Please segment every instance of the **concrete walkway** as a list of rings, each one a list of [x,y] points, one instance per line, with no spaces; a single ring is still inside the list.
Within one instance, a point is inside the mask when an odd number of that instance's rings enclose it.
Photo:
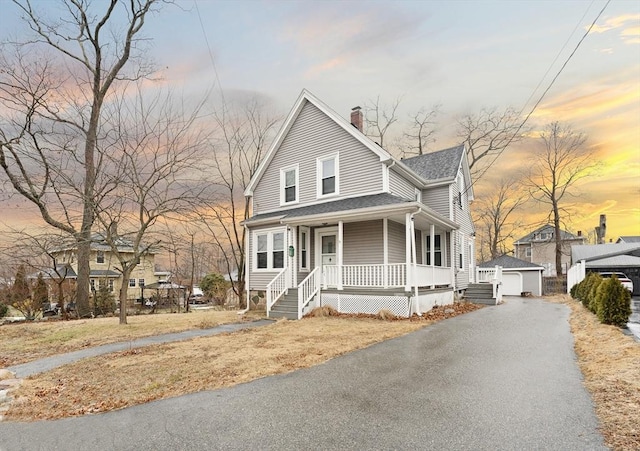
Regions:
[[[257,320],[257,321],[237,323],[225,324],[206,329],[201,329],[189,330],[181,332],[164,334],[137,339],[125,342],[118,342],[53,356],[30,362],[5,368],[14,373],[17,378],[24,378],[39,373],[47,371],[66,364],[72,363],[83,358],[95,356],[158,344],[186,340],[194,338],[238,331],[239,330],[273,324],[273,320]]]
[[[227,389],[201,392],[98,415],[31,423],[0,423],[0,451],[33,450],[290,450],[311,449],[334,450],[420,449],[431,450],[605,450],[592,402],[582,384],[568,323],[569,311],[567,306],[530,298],[507,298],[505,304],[487,308],[437,323],[413,333],[356,351],[311,368],[277,376],[268,377]]]

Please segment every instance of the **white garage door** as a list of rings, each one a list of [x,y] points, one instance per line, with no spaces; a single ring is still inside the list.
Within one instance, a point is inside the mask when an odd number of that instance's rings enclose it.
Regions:
[[[520,296],[523,290],[522,287],[522,275],[519,273],[507,272],[503,272],[503,295],[509,295]]]

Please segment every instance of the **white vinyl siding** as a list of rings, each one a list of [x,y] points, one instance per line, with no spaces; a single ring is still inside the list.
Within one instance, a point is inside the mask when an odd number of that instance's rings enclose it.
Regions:
[[[389,249],[388,254],[388,263],[406,263],[406,248],[405,229],[405,225],[389,220],[388,223],[388,245]]]
[[[293,161],[298,163],[299,190],[298,205],[317,201],[317,173],[316,160],[318,156],[340,155],[336,175],[339,186],[339,197],[349,197],[382,191],[382,174],[380,158],[313,105],[307,102],[295,120],[256,187],[254,191],[253,204],[253,215],[280,209],[280,169],[290,166]]]
[[[395,171],[391,169],[389,172],[389,183],[390,193],[402,198],[411,200],[415,200],[416,195],[415,192],[415,186],[410,182],[405,179]]]
[[[343,237],[343,241],[344,265],[355,265],[382,264],[384,259],[383,240],[383,224],[382,220],[375,220],[362,222],[344,224]]]
[[[426,189],[422,191],[422,203],[444,216],[444,217],[449,218],[449,185]]]

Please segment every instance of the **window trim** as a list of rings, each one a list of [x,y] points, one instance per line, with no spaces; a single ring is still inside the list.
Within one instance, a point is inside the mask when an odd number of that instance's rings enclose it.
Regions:
[[[252,231],[251,244],[251,261],[252,259],[251,267],[253,272],[280,272],[285,267],[287,266],[287,245],[288,239],[286,227],[276,227],[278,228],[261,229]],[[279,233],[283,233],[283,268],[274,268],[273,265],[273,235]],[[258,236],[267,235],[267,268],[258,268],[257,265],[258,261],[257,254],[257,249],[258,237]]]
[[[321,199],[340,195],[340,189],[339,152],[332,154],[316,158],[316,198]],[[334,192],[325,194],[322,193],[323,185],[323,163],[330,160],[334,160],[334,170],[335,188]]]
[[[297,162],[296,164],[281,168],[280,171],[280,206],[291,205],[297,204],[300,201],[299,196],[300,187],[299,180],[299,165]],[[285,187],[286,189],[286,173],[292,170],[295,170],[295,200],[286,202]]]
[[[298,245],[300,258],[299,261],[299,271],[304,272],[309,272],[310,268],[310,228],[305,226],[300,226],[299,230]],[[306,253],[306,258],[303,259],[303,251],[307,252]],[[303,232],[305,235],[305,240],[302,239]]]
[[[96,254],[96,264],[104,264],[105,262],[105,253],[106,252],[98,250]]]
[[[128,286],[131,288],[137,287],[136,286],[136,280],[135,278],[131,278],[130,277]]]
[[[443,234],[439,233],[434,233],[434,246],[436,241],[436,237],[439,237],[440,245],[439,249],[434,248],[434,262],[433,267],[446,267],[443,263],[443,245],[445,241],[443,238]],[[426,266],[431,266],[430,257],[430,241],[431,235],[425,232],[423,235],[424,248],[425,250],[424,257],[424,261]],[[435,261],[437,261],[436,255],[440,254],[440,265],[436,264]]]

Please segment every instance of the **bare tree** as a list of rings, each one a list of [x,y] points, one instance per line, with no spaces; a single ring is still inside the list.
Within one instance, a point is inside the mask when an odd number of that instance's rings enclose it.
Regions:
[[[232,289],[239,299],[243,299],[245,288],[245,245],[246,229],[239,223],[251,216],[249,199],[243,196],[250,180],[256,172],[271,141],[280,118],[266,112],[265,107],[255,100],[251,100],[236,113],[226,110],[214,117],[219,130],[219,136],[212,140],[214,163],[212,169],[215,183],[218,190],[218,196],[209,203],[207,210],[201,212],[201,218],[214,244],[220,253],[232,284]]]
[[[514,237],[513,233],[521,227],[519,220],[514,220],[513,216],[528,199],[519,182],[515,180],[502,178],[488,195],[482,197],[473,205],[475,217],[479,232],[481,245],[480,250],[482,259],[494,259],[508,252],[510,244]]]
[[[138,89],[136,97],[124,93],[111,112],[111,141],[102,141],[107,146],[98,148],[107,168],[102,196],[95,201],[93,214],[104,231],[101,237],[119,261],[118,271],[122,274],[123,282],[119,295],[120,309],[120,324],[126,324],[127,284],[132,271],[145,255],[162,241],[153,234],[153,228],[159,220],[164,219],[178,221],[192,214],[209,196],[205,195],[208,185],[204,181],[202,162],[205,158],[206,135],[197,122],[200,105],[187,114],[180,110],[170,94],[154,96],[151,100]]]
[[[575,131],[568,125],[564,125],[558,122],[554,122],[547,125],[539,136],[539,145],[530,154],[531,162],[525,181],[527,187],[532,198],[550,208],[549,219],[554,223],[555,257],[556,275],[562,275],[562,247],[561,224],[566,216],[571,214],[565,205],[567,199],[574,196],[572,191],[579,180],[592,174],[599,164],[594,158],[594,151],[585,145],[586,137],[583,133]]]
[[[365,104],[365,119],[367,135],[371,137],[382,147],[384,147],[384,139],[390,127],[398,121],[397,110],[403,98],[399,97],[389,106],[380,104],[380,95],[375,100]]]
[[[436,124],[435,119],[438,115],[442,105],[435,105],[430,110],[422,109],[411,116],[411,121],[410,130],[403,133],[403,136],[407,142],[406,149],[402,151],[403,157],[415,155],[422,155],[427,152],[428,145],[435,142]]]
[[[37,11],[29,0],[13,0],[32,35],[28,40],[15,44],[12,49],[5,43],[0,56],[0,100],[4,116],[0,123],[0,164],[16,192],[35,205],[46,223],[74,237],[78,248],[78,271],[77,304],[79,314],[85,316],[89,310],[89,257],[97,191],[97,176],[100,172],[97,151],[104,107],[117,83],[145,77],[150,71],[136,55],[140,55],[140,33],[147,17],[159,0],[114,0],[94,5],[85,0],[64,0],[64,17],[52,19]],[[125,67],[133,59],[139,62],[126,71]],[[118,20],[124,17],[127,21],[122,27]]]
[[[509,107],[502,111],[495,109],[482,109],[478,114],[468,114],[458,119],[458,128],[457,135],[466,146],[468,159],[472,177],[477,182],[486,172],[509,145],[519,142],[524,138],[524,130],[522,130],[522,120],[519,114],[514,109]]]

